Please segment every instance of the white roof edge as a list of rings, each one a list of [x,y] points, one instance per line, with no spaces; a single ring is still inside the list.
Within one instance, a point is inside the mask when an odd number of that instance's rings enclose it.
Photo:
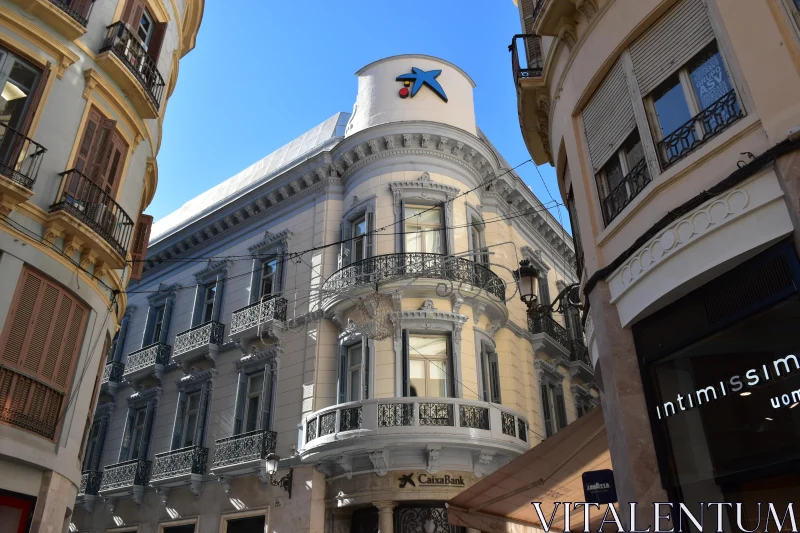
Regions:
[[[360,76],[364,71],[380,63],[392,60],[410,58],[408,59],[414,58],[431,60],[443,63],[458,71],[469,81],[473,88],[477,86],[471,76],[458,66],[444,59],[430,55],[420,54],[402,54],[380,59],[372,62],[363,67],[356,72],[356,76]]]

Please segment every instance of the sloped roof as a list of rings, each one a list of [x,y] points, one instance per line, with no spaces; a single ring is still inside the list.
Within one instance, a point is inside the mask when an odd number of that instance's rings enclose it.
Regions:
[[[344,137],[344,130],[351,113],[340,112],[323,122],[232,177],[193,198],[176,210],[155,222],[152,228],[149,244],[153,244],[184,227],[201,216],[227,203],[275,177],[294,164],[308,158],[331,141]]]

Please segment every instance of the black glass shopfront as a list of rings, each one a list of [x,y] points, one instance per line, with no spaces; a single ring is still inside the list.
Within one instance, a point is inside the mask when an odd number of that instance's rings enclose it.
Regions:
[[[447,511],[443,502],[422,502],[418,503],[409,502],[398,504],[393,513],[394,519],[394,533],[465,533],[465,529],[457,526],[450,525],[447,518]],[[351,519],[351,533],[379,533],[379,518],[377,509],[371,506],[355,510]]]
[[[791,242],[772,247],[632,327],[637,349],[664,486],[673,501],[695,506],[700,502],[743,502],[742,525],[752,530],[760,522],[762,530],[767,510],[763,506],[760,513],[756,502],[771,502],[785,511],[787,503],[800,501],[800,359],[800,264]],[[732,510],[727,518],[732,524],[737,518]]]

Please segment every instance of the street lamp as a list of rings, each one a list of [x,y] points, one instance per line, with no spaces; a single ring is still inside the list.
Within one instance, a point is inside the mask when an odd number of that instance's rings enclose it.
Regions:
[[[519,269],[514,273],[517,280],[522,301],[531,309],[537,303],[537,299],[536,291],[538,286],[539,274],[538,270],[532,266],[529,259],[523,259],[520,263]]]
[[[289,495],[289,499],[291,499],[292,477],[293,471],[291,468],[285,476],[277,480],[274,477],[278,469],[280,458],[277,454],[271,453],[265,458],[265,466],[266,472],[269,477],[272,486],[279,486],[286,490]]]

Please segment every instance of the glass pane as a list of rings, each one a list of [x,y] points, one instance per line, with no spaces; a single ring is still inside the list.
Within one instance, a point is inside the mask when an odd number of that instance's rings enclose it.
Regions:
[[[435,360],[429,362],[430,384],[430,388],[428,392],[428,396],[443,397],[447,397],[447,364],[446,360]]]
[[[194,437],[197,426],[198,417],[199,416],[195,413],[188,415],[184,436],[184,440],[183,445],[184,447],[193,445]]]
[[[357,237],[366,234],[366,220],[363,218],[353,223],[353,235]]]
[[[348,349],[349,362],[349,366],[352,367],[361,364],[362,350],[361,345],[359,344]]]
[[[141,427],[144,425],[144,421],[146,414],[145,410],[139,410],[136,415],[136,419],[135,426],[137,427]]]
[[[603,170],[605,174],[608,187],[608,194],[612,192],[621,184],[624,177],[623,171],[617,154],[616,152],[605,166]]]
[[[259,401],[259,396],[249,397],[248,399],[246,419],[245,428],[245,432],[249,432],[257,430],[258,411]]]
[[[264,380],[264,374],[259,374],[250,377],[250,380],[248,393],[249,395],[258,394],[262,392]]]
[[[692,118],[679,80],[677,76],[673,76],[658,88],[653,95],[653,99],[663,137],[667,137],[690,119]]]
[[[139,459],[139,454],[142,436],[143,432],[141,428],[136,428],[133,434],[132,450],[131,455],[131,459]]]
[[[215,285],[211,285],[206,288],[205,300],[208,301],[213,301],[214,298],[216,293],[216,285],[214,284]]]
[[[409,253],[423,252],[422,243],[422,237],[420,225],[410,224],[407,221],[406,226],[406,244],[405,251]]]
[[[424,252],[429,253],[441,253],[441,231],[431,231],[431,227],[427,229],[429,230],[424,233]]]
[[[412,358],[418,355],[424,356],[426,358],[447,358],[447,337],[439,335],[436,336],[432,335],[427,336],[419,335],[411,335],[409,339],[410,355]]]
[[[365,258],[364,251],[364,239],[362,238],[353,241],[353,261],[360,261]]]
[[[202,320],[203,323],[211,321],[213,317],[213,300],[212,302],[206,303],[204,309]]]
[[[349,401],[356,401],[361,399],[360,395],[361,393],[361,377],[360,366],[350,372],[350,386]]]
[[[426,396],[427,394],[425,383],[425,362],[422,360],[415,360],[413,359],[409,361],[410,387],[410,396]]]
[[[441,226],[441,208],[435,207],[436,208],[420,206],[407,206],[406,209],[405,218],[414,217],[407,221],[418,224]]]
[[[705,109],[732,90],[730,81],[721,56],[715,43],[693,59],[690,65],[690,77],[701,109]]]
[[[634,132],[626,141],[623,147],[623,152],[624,150],[627,165],[630,172],[636,164],[640,162],[644,157],[643,148],[639,137],[638,132]]]
[[[197,410],[199,406],[200,395],[198,394],[193,394],[189,396],[188,401],[188,411],[190,411]]]

